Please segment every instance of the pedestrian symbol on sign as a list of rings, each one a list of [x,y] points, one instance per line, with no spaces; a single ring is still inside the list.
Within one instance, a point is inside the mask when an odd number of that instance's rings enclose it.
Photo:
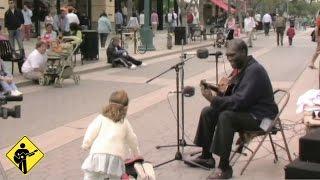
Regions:
[[[43,157],[44,155],[25,135],[6,155],[9,160],[18,168],[25,174],[27,174]]]

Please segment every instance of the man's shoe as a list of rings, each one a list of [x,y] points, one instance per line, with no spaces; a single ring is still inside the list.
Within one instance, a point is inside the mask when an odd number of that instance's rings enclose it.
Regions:
[[[219,168],[217,168],[214,172],[214,173],[208,176],[207,179],[207,180],[222,179],[228,179],[232,178],[233,172],[232,168],[229,168],[224,171],[223,171]]]
[[[215,168],[215,161],[212,157],[207,159],[205,159],[200,156],[196,157],[195,159],[191,159],[184,161],[185,163],[186,164],[192,167],[197,167],[197,163],[198,164],[207,168],[212,169],[210,168]]]

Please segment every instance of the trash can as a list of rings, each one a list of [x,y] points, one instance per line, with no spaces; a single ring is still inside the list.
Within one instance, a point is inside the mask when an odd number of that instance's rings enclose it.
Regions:
[[[183,42],[183,45],[187,44],[186,37],[186,27],[175,27],[174,31],[175,37],[175,45],[182,45]]]
[[[81,54],[81,58],[84,59],[91,59],[91,60],[95,59],[99,59],[99,47],[98,32],[95,30],[83,30],[82,33],[82,42],[80,46]]]

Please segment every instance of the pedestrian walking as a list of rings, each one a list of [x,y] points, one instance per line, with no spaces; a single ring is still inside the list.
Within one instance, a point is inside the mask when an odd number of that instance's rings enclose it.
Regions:
[[[20,55],[24,57],[25,55],[23,44],[21,31],[23,27],[24,22],[24,18],[22,12],[18,9],[16,9],[16,6],[13,0],[10,0],[9,3],[9,8],[5,13],[4,22],[5,20],[5,27],[7,28],[9,35],[9,39],[12,49],[15,49],[15,39],[17,42],[19,47],[20,53]]]
[[[54,15],[52,11],[50,11],[46,17],[45,15],[44,23],[46,28],[47,24],[52,24],[53,26],[54,22]]]
[[[244,29],[247,35],[248,39],[247,43],[248,47],[252,47],[253,46],[252,42],[253,36],[253,32],[256,26],[256,23],[253,17],[252,13],[247,13],[247,17],[244,20]]]
[[[312,59],[310,63],[309,68],[314,69],[316,68],[314,64],[320,53],[320,16],[319,14],[316,20],[315,33],[315,42],[317,42],[317,47]]]
[[[174,29],[177,25],[177,15],[172,8],[171,11],[167,14],[167,18],[169,29],[169,33],[173,33],[174,31]]]
[[[124,5],[122,9],[123,21],[123,25],[125,26],[127,24],[128,20],[128,11],[126,6]]]
[[[272,22],[272,18],[269,13],[267,13],[263,16],[262,20],[265,34],[265,36],[268,36],[269,34],[270,27]]]
[[[68,20],[69,24],[74,23],[78,24],[79,26],[80,22],[78,17],[75,13],[75,10],[76,12],[75,7],[74,9],[71,5],[69,8],[68,6],[68,12],[66,16]]]
[[[157,29],[159,22],[158,14],[157,14],[156,10],[153,9],[152,12],[151,16],[151,20],[152,30],[154,34],[156,34],[154,33],[158,30]]]
[[[24,18],[23,35],[23,40],[28,40],[26,41],[30,40],[32,25],[31,16],[32,18],[33,14],[31,10],[29,8],[25,2],[22,12]]]
[[[58,22],[59,32],[60,32],[64,35],[69,35],[70,33],[70,23],[68,18],[67,17],[67,9],[65,8],[61,8],[61,14],[59,15]]]
[[[116,34],[119,34],[121,32],[121,28],[123,23],[123,17],[120,11],[121,10],[117,10],[116,14],[115,15],[115,26]]]
[[[228,35],[227,33],[227,38],[225,39],[230,40],[234,39],[234,34],[236,27],[236,22],[234,17],[232,16],[234,15],[230,15],[226,22],[225,28],[226,27],[227,27]]]
[[[142,27],[142,25],[143,27],[145,23],[144,22],[145,16],[144,11],[142,11],[139,16],[139,21],[141,29]]]
[[[283,40],[284,32],[286,28],[286,21],[282,14],[281,14],[277,16],[276,19],[275,23],[277,40],[277,46],[279,46],[279,40],[282,47],[283,45]]]
[[[287,33],[289,44],[289,46],[291,46],[293,41],[293,37],[295,36],[295,28],[292,26],[291,25],[289,29],[288,27]]]
[[[82,164],[81,168],[84,172],[84,180],[121,179],[121,176],[125,174],[125,160],[128,156],[127,152],[131,152],[131,156],[136,158],[136,157],[140,156],[139,146],[137,137],[130,123],[126,117],[129,104],[129,99],[127,93],[123,90],[112,92],[107,105],[103,109],[101,114],[100,114],[91,122],[86,131],[81,148],[86,150],[90,150],[89,154]],[[131,151],[127,151],[129,147]]]
[[[127,27],[127,28],[132,29],[135,31],[139,29],[140,25],[139,27],[139,23],[138,20],[137,15],[136,13],[132,13],[132,18],[131,16],[128,22]]]
[[[192,12],[190,10],[187,14],[187,23],[189,31],[189,36],[192,41],[194,33],[195,32],[193,24],[194,18],[194,16]]]
[[[105,48],[106,41],[108,36],[112,29],[110,21],[108,18],[107,14],[104,11],[100,16],[100,17],[98,21],[98,32],[100,36],[100,40],[101,48]]]

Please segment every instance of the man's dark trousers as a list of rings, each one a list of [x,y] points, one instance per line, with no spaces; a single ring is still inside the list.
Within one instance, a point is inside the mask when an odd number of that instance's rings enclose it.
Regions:
[[[203,109],[201,113],[197,131],[196,136],[194,142],[196,145],[204,148],[204,150],[208,150],[216,155],[220,156],[220,161],[222,160],[228,163],[233,141],[235,131],[236,132],[245,130],[250,131],[255,131],[260,130],[259,126],[261,121],[253,118],[251,114],[244,112],[223,111],[219,113],[213,107],[209,106]],[[227,166],[228,164],[224,164]]]
[[[265,35],[269,35],[269,32],[270,26],[272,24],[268,23],[264,23],[264,29]]]

